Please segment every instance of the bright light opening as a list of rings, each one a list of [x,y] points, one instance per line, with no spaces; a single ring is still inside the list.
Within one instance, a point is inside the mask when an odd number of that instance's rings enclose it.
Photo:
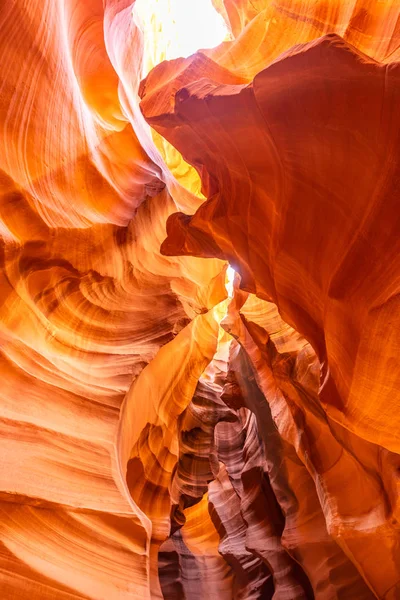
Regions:
[[[151,68],[163,60],[169,60],[180,57],[187,57],[201,49],[211,48],[216,46],[226,39],[230,39],[227,27],[223,18],[215,9],[211,0],[136,0],[133,11],[138,17],[145,34],[145,40],[143,76],[147,74]]]
[[[226,274],[225,286],[228,293],[228,297],[231,298],[233,297],[233,287],[235,275],[235,272],[233,268],[229,265],[228,266]]]
[[[219,327],[218,342],[217,351],[212,360],[200,378],[201,379],[211,382],[215,380],[215,376],[217,376],[223,371],[227,372],[229,360],[229,355],[232,337],[227,334],[223,327]],[[222,320],[227,317],[230,303],[233,297],[235,273],[236,273],[232,267],[228,264],[225,277],[225,286],[228,294],[228,298],[216,305],[213,310],[215,320],[220,325]]]

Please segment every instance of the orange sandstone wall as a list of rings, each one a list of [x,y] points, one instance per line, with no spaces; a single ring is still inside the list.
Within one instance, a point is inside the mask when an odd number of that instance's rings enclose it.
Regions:
[[[399,186],[400,126],[400,1],[213,0],[232,34],[232,40],[188,58],[161,63],[141,82],[144,41],[132,0],[17,0],[0,4],[0,373],[0,597],[6,600],[132,600],[155,599],[394,600],[400,597],[399,410],[400,233]],[[226,260],[236,269],[233,294],[226,298]]]

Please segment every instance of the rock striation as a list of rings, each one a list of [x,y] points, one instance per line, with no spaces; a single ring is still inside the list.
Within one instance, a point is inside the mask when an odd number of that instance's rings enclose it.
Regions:
[[[400,188],[400,1],[356,0],[212,0],[225,22],[230,36],[220,46],[153,66],[143,82],[144,50],[153,44],[154,63],[165,55],[157,44],[157,27],[147,39],[133,0],[17,0],[0,4],[0,373],[0,589],[3,600],[141,600],[150,599],[183,600],[301,600],[395,600],[400,597],[400,341]],[[231,283],[228,262],[236,272]]]

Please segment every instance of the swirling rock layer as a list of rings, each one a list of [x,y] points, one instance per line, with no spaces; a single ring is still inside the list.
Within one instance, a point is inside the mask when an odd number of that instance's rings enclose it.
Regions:
[[[2,599],[193,600],[396,599],[400,597],[400,514],[399,307],[400,5],[399,1],[213,0],[225,20],[231,40],[187,58],[161,62],[141,83],[144,45],[155,44],[154,56],[162,55],[155,37],[145,39],[133,0],[46,1],[18,0],[0,5],[0,366],[2,383],[0,391],[0,588]],[[227,298],[227,260],[237,273]]]

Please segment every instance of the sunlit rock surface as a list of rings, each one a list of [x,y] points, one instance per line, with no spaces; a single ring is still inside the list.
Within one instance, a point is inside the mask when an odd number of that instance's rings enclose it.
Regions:
[[[139,600],[386,599],[400,599],[400,403],[399,392],[400,250],[399,167],[400,145],[400,1],[212,0],[227,33],[219,46],[168,61],[169,1],[148,3],[148,16],[130,0],[17,0],[0,4],[0,234],[1,238],[0,389],[0,597],[6,600]],[[227,260],[238,273],[230,286]]]

